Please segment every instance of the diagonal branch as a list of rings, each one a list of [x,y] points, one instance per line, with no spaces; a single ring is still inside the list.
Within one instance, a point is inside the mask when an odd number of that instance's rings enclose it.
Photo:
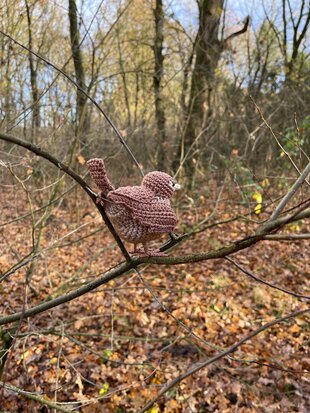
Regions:
[[[256,103],[252,96],[250,96],[250,98],[260,116],[261,119],[266,126],[267,128],[270,132],[275,141],[282,151],[289,159],[291,163],[294,167],[300,176],[301,174],[301,173],[299,169],[290,155],[285,149],[277,137],[272,128],[267,121],[264,116],[261,109],[260,108]],[[305,178],[305,182],[310,186],[310,184]]]
[[[73,410],[63,407],[61,404],[50,401],[43,397],[42,397],[38,394],[27,391],[7,383],[0,381],[0,386],[8,391],[16,393],[19,395],[38,402],[43,405],[50,407],[51,409],[60,411],[65,413],[69,413]]]
[[[47,160],[53,164],[59,169],[63,171],[68,175],[74,179],[84,190],[92,200],[96,206],[100,213],[104,221],[117,243],[119,247],[127,261],[131,260],[127,250],[124,245],[107,216],[103,207],[96,203],[97,197],[96,193],[91,189],[81,176],[76,173],[70,168],[61,162],[56,158],[49,153],[43,150],[39,147],[29,142],[20,139],[14,136],[0,132],[0,139],[23,147],[27,149],[33,153]]]
[[[144,413],[150,408],[166,393],[182,381],[200,370],[213,363],[223,358],[231,353],[235,351],[243,344],[259,334],[264,331],[273,326],[282,322],[299,316],[305,314],[310,311],[310,308],[305,308],[307,309],[297,311],[289,314],[288,315],[274,320],[265,324],[248,335],[227,349],[227,350],[201,362],[195,364],[189,369],[184,373],[176,378],[166,385],[158,392],[157,396],[147,403],[138,413]]]
[[[302,185],[310,173],[310,162],[293,185],[289,191],[283,198],[277,207],[276,207],[269,220],[271,221],[277,218],[281,213],[287,204]]]
[[[5,316],[0,319],[0,325],[8,324],[18,320],[22,317],[24,319],[46,311],[64,303],[68,302],[89,292],[127,272],[128,271],[133,268],[133,264],[128,262],[123,262],[123,263],[107,272],[102,276],[75,290],[69,293],[59,297],[50,301],[46,301],[36,306],[24,311]]]
[[[35,56],[46,64],[51,67],[59,73],[60,73],[66,78],[84,95],[91,101],[104,117],[113,130],[117,136],[119,140],[126,150],[134,162],[143,177],[144,174],[137,160],[131,150],[127,144],[124,140],[120,132],[110,118],[94,98],[93,98],[70,76],[62,69],[57,66],[48,60],[32,50],[27,47],[18,41],[8,34],[0,30],[0,34],[1,34],[9,39],[22,48]]]
[[[250,18],[251,17],[247,16],[244,22],[243,28],[236,32],[235,32],[230,35],[225,39],[223,40],[224,46],[225,47],[230,40],[246,32],[247,31],[250,20]]]
[[[219,249],[204,253],[193,254],[185,256],[175,257],[156,257],[150,258],[142,257],[132,258],[130,262],[125,262],[105,273],[99,278],[67,294],[50,301],[45,302],[22,312],[16,313],[0,318],[0,325],[7,324],[19,320],[21,315],[25,318],[41,313],[64,303],[68,302],[93,290],[124,274],[133,269],[137,268],[142,264],[154,263],[155,264],[181,264],[204,261],[223,258],[238,251],[245,249],[265,239],[266,234],[268,234],[268,230],[262,230],[261,233],[237,241],[225,247]],[[284,216],[268,224],[269,232],[288,223],[304,218],[310,218],[310,208],[297,214]]]
[[[302,298],[308,300],[310,300],[310,296],[305,295],[297,293],[294,292],[281,287],[268,282],[258,277],[248,270],[244,268],[235,261],[229,257],[225,257],[225,259],[231,263],[242,272],[251,278],[258,282],[266,285],[270,287],[278,290],[287,294],[294,296],[298,298]]]

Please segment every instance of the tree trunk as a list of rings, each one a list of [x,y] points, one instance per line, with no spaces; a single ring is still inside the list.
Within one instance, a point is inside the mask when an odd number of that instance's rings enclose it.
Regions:
[[[29,59],[30,78],[32,97],[33,102],[32,117],[32,133],[34,137],[36,131],[40,126],[40,108],[38,100],[39,94],[38,90],[37,77],[37,70],[34,64],[33,54],[30,51],[28,55]],[[28,28],[28,41],[29,49],[32,50],[33,48],[32,34],[31,19],[31,15],[29,6],[27,0],[25,0]]]
[[[126,74],[124,65],[123,60],[121,45],[120,41],[119,30],[116,30],[117,42],[119,57],[119,64],[123,83],[124,93],[125,104],[127,113],[127,127],[131,128],[131,114],[129,98],[129,94],[127,84]]]
[[[180,144],[179,153],[183,153],[186,158],[184,163],[185,173],[191,185],[193,181],[195,166],[195,159],[188,153],[194,149],[196,139],[206,127],[212,113],[211,97],[215,70],[217,66],[222,50],[222,43],[218,38],[218,33],[224,0],[201,0],[199,4],[199,27],[195,47],[195,53],[196,57],[192,77],[189,103],[187,111],[184,139]]]
[[[86,90],[85,81],[85,75],[81,50],[80,43],[80,35],[78,26],[77,15],[77,9],[75,0],[69,0],[69,15],[70,31],[71,49],[74,63],[75,75],[77,84],[82,88]],[[79,90],[77,90],[76,107],[76,115],[78,130],[82,135],[86,132],[88,128],[87,104],[87,97]]]
[[[164,37],[163,33],[164,15],[163,5],[162,0],[156,0],[156,6],[154,10],[155,28],[154,50],[155,66],[155,71],[153,79],[153,83],[155,98],[155,108],[156,132],[158,145],[157,162],[157,170],[164,170],[166,163],[167,142],[166,133],[166,121],[164,108],[164,104],[162,96],[162,90],[163,64],[164,60],[163,51],[163,43]]]
[[[310,23],[310,11],[309,6],[307,7],[306,1],[302,0],[297,18],[295,19],[291,12],[291,7],[290,0],[282,0],[282,8],[283,32],[282,51],[283,49],[285,64],[285,76],[286,84],[290,84],[294,78],[294,71],[298,58],[300,54],[300,48],[306,36]],[[293,41],[291,46],[292,50],[290,58],[289,56],[287,39],[289,35],[288,32],[289,30],[293,30]],[[286,2],[290,12],[290,20],[288,21],[287,17],[287,13]],[[293,25],[293,29],[289,28]]]
[[[13,336],[7,332],[0,330],[0,380],[2,380],[5,366],[5,363],[9,354],[9,352],[13,342]]]

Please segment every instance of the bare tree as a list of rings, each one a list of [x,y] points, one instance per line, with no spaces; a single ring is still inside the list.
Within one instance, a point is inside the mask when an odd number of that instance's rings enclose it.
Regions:
[[[156,0],[156,6],[154,10],[155,28],[155,34],[153,50],[154,50],[155,71],[153,79],[153,83],[155,98],[155,108],[156,132],[158,145],[158,150],[157,169],[162,170],[165,168],[166,160],[167,144],[166,129],[166,120],[165,116],[164,103],[162,95],[162,82],[164,67],[163,65],[164,61],[163,49],[164,35],[163,31],[164,25],[164,12],[162,0]]]
[[[81,88],[86,90],[85,78],[85,74],[83,62],[82,53],[80,45],[80,34],[78,25],[77,10],[76,4],[75,0],[69,0],[69,15],[70,31],[71,47],[74,65],[76,81]],[[87,100],[84,94],[79,90],[77,90],[76,107],[76,116],[79,130],[82,135],[88,128],[87,104]]]
[[[215,71],[222,53],[228,45],[232,38],[244,33],[247,29],[249,19],[246,20],[243,29],[229,36],[227,39],[219,40],[219,30],[221,18],[223,10],[224,0],[202,0],[198,2],[199,12],[199,26],[197,36],[195,43],[195,62],[192,75],[190,95],[184,129],[184,138],[180,142],[180,146],[178,154],[178,159],[181,153],[186,154],[193,149],[193,145],[198,135],[203,135],[203,131],[206,127],[211,117],[213,111],[212,106],[212,92],[213,88]],[[191,185],[193,182],[195,166],[193,157],[188,157],[184,164],[187,177]]]
[[[30,81],[31,85],[32,97],[34,105],[32,113],[32,130],[33,136],[37,130],[40,126],[40,105],[38,101],[39,94],[38,87],[37,72],[37,68],[34,61],[33,55],[30,51],[28,54],[30,75]],[[25,0],[26,12],[27,16],[28,32],[28,41],[29,49],[32,50],[33,48],[33,40],[32,25],[32,21],[31,10],[29,6],[28,0]],[[35,7],[33,3],[32,8]]]

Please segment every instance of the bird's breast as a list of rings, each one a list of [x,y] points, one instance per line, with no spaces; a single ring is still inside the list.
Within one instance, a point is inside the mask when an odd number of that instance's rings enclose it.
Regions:
[[[158,238],[159,235],[150,233],[147,227],[141,224],[136,220],[132,216],[131,212],[126,206],[114,203],[107,203],[106,207],[106,211],[107,215],[111,221],[117,232],[124,240],[133,243],[143,242]]]

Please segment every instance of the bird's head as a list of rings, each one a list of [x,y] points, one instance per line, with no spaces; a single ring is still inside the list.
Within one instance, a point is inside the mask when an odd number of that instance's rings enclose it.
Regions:
[[[142,185],[147,188],[152,190],[156,196],[167,198],[171,198],[173,194],[176,190],[180,189],[180,185],[169,175],[163,172],[158,171],[154,171],[145,175],[142,182]]]

